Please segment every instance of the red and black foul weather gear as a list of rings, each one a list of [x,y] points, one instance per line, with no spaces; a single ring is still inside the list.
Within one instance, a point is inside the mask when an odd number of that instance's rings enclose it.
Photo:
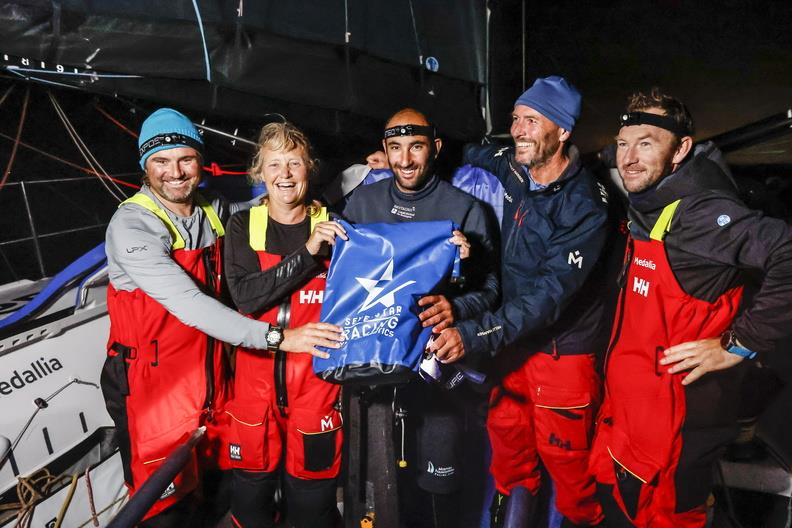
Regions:
[[[612,347],[606,363],[606,397],[600,412],[591,463],[599,483],[612,488],[613,500],[635,526],[667,527],[704,526],[706,518],[705,503],[710,491],[712,464],[733,433],[736,387],[740,369],[712,372],[686,388],[681,382],[687,372],[672,374],[659,362],[667,348],[681,343],[720,336],[733,323],[742,295],[742,287],[730,288],[712,302],[696,298],[682,290],[668,261],[664,241],[680,199],[664,207],[647,240],[630,239],[625,260],[625,279],[612,338]]]
[[[515,370],[506,375],[491,394],[487,426],[492,447],[491,470],[497,491],[507,496],[518,487],[526,488],[533,495],[538,494],[540,483],[539,458],[556,485],[556,508],[575,524],[595,524],[602,520],[602,511],[594,498],[595,484],[588,474],[589,451],[593,434],[593,420],[600,397],[600,380],[595,367],[594,354],[556,355],[540,352],[530,356]]]
[[[335,513],[335,478],[339,473],[342,438],[342,416],[336,407],[340,387],[321,380],[313,373],[312,356],[308,353],[285,353],[239,347],[236,354],[235,397],[226,407],[226,413],[231,419],[228,441],[228,451],[232,465],[236,470],[234,480],[236,498],[232,498],[232,513],[237,526],[270,526],[272,512],[271,507],[257,507],[256,501],[245,498],[271,496],[273,475],[284,461],[286,474],[285,491],[292,521],[299,526],[325,526],[324,516],[330,519]],[[273,307],[255,315],[257,319],[286,328],[293,328],[319,321],[329,261],[325,259],[317,271],[300,286]],[[257,255],[262,272],[274,268],[283,260],[283,256],[267,252],[268,208],[263,204],[249,211],[249,245]],[[317,223],[328,219],[326,208],[310,218],[311,232]],[[313,519],[308,515],[300,522],[300,513],[322,506]],[[329,504],[318,506],[317,500]]]
[[[200,467],[217,464],[214,446],[220,444],[218,418],[222,418],[223,406],[228,397],[221,344],[201,331],[184,324],[140,288],[131,291],[117,290],[111,284],[108,288],[108,308],[111,324],[107,358],[102,372],[101,383],[108,411],[115,423],[126,483],[132,495],[161,464],[165,458],[199,426],[207,425],[207,433],[196,453],[144,517],[148,519],[176,503],[197,488]],[[161,219],[173,237],[171,257],[209,295],[218,296],[220,289],[220,262],[223,227],[214,209],[200,196],[195,200],[209,220],[216,236],[215,244],[199,249],[186,250],[184,240],[165,212],[148,196],[140,193],[123,202],[140,205]]]

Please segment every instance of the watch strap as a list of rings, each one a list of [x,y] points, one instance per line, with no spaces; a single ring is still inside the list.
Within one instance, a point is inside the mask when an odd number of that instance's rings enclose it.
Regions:
[[[749,349],[740,346],[735,344],[734,344],[725,349],[729,352],[748,359],[753,359],[756,357],[757,353]]]

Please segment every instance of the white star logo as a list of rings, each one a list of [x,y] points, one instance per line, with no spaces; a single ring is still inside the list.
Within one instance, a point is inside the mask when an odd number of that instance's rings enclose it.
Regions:
[[[395,293],[400,290],[416,282],[411,280],[404,283],[394,289],[383,295],[379,296],[385,289],[386,283],[392,281],[393,267],[393,261],[391,258],[379,279],[373,279],[356,277],[356,279],[369,293],[358,313],[362,312],[379,303],[386,307],[392,306],[395,302]]]

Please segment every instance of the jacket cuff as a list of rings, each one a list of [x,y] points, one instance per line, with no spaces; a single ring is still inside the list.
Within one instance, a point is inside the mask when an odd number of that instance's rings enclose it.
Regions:
[[[463,321],[457,324],[456,327],[460,334],[464,348],[465,357],[470,364],[477,364],[481,361],[483,352],[480,345],[481,339],[476,336],[476,326],[475,321],[470,320],[466,321]]]

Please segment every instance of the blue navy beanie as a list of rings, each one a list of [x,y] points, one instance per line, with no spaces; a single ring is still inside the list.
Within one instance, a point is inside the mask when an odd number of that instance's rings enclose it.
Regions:
[[[201,153],[203,148],[203,140],[191,120],[178,111],[168,108],[161,108],[153,113],[143,122],[138,140],[140,160],[140,165],[145,171],[145,163],[149,156],[159,151],[181,147],[190,147]]]
[[[533,85],[518,98],[514,105],[524,105],[532,108],[537,111],[560,127],[571,132],[580,115],[582,98],[580,93],[561,76],[550,76],[549,77],[536,79]]]

